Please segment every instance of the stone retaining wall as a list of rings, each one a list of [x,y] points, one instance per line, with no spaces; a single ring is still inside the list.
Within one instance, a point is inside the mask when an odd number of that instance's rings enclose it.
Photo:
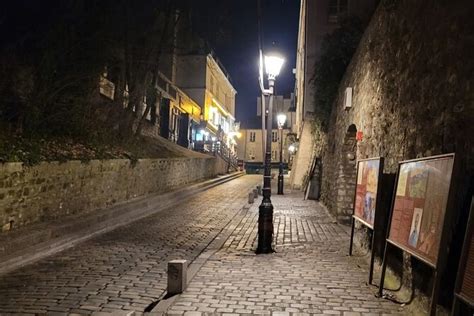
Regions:
[[[70,161],[65,163],[51,162],[45,162],[33,167],[27,167],[19,163],[10,163],[0,164],[0,223],[3,232],[37,222],[60,218],[60,217],[81,212],[86,213],[138,197],[153,193],[165,192],[187,184],[210,178],[225,173],[224,164],[219,162],[214,157],[204,158],[143,159],[134,164],[129,160],[95,160],[85,163],[78,161]]]
[[[344,181],[352,181],[337,171],[345,169],[350,151],[358,159],[381,156],[385,158],[385,172],[396,173],[398,161],[446,153],[455,152],[464,156],[467,171],[474,171],[474,149],[473,145],[474,125],[474,92],[473,83],[474,63],[472,59],[474,52],[473,21],[474,5],[472,1],[458,0],[453,2],[420,0],[401,0],[397,1],[381,1],[364,35],[339,88],[339,93],[334,104],[328,136],[329,142],[323,158],[323,200],[334,213],[347,216],[347,208],[337,202],[352,198],[352,190],[341,190]],[[347,138],[349,127],[362,133],[362,138],[353,149],[347,150]],[[346,87],[353,87],[352,108],[344,108],[344,94]],[[333,194],[340,190],[341,196]]]
[[[474,2],[467,0],[445,1],[415,0],[381,1],[365,33],[340,85],[338,95],[333,106],[327,137],[328,145],[322,153],[322,200],[329,209],[340,218],[350,218],[353,205],[356,160],[372,157],[385,157],[384,173],[391,175],[394,182],[399,161],[452,152],[456,152],[456,158],[460,163],[461,175],[454,180],[460,189],[456,191],[455,221],[451,231],[447,268],[443,271],[440,302],[449,307],[467,218],[469,204],[473,191],[472,177],[474,173],[474,88],[473,84],[474,62],[472,58],[474,54],[473,20]],[[392,260],[388,265],[399,274],[408,290],[414,287],[428,295],[433,281],[431,269],[397,250],[391,249]],[[344,108],[344,92],[347,87],[352,87],[352,108]],[[356,233],[366,246],[370,236],[363,228]],[[388,192],[388,202],[383,214],[386,218],[389,212],[392,192]],[[385,239],[383,234],[375,246],[383,250]]]

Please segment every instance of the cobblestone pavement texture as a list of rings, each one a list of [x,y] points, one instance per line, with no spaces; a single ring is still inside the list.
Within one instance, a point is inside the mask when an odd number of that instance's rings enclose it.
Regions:
[[[193,279],[187,289],[168,310],[168,314],[200,315],[205,313],[296,315],[322,314],[337,315],[406,315],[402,307],[392,302],[374,297],[376,288],[366,284],[368,269],[367,265],[356,258],[348,256],[349,234],[348,227],[337,224],[333,217],[315,201],[304,201],[302,193],[292,192],[284,196],[271,196],[274,208],[274,241],[276,253],[264,255],[255,255],[257,230],[258,202],[253,205],[221,249],[208,260]]]
[[[132,310],[142,312],[163,293],[166,287],[166,265],[169,260],[176,259],[194,260],[241,209],[246,202],[249,190],[262,180],[259,176],[245,176],[210,189],[199,194],[171,208],[92,239],[77,246],[7,274],[0,276],[0,313],[71,313],[90,314],[94,312],[114,312]]]

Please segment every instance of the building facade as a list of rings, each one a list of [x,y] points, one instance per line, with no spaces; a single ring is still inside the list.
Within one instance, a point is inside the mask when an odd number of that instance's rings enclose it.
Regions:
[[[201,120],[199,124],[193,124],[191,137],[194,147],[206,142],[219,142],[235,151],[237,131],[235,120],[235,97],[237,93],[230,80],[229,76],[221,65],[212,54],[193,54],[189,55],[181,55],[177,57],[176,80],[178,86],[200,107],[201,111],[200,116]]]
[[[300,188],[304,186],[303,181],[312,165],[314,146],[314,141],[310,126],[304,127],[305,123],[311,126],[314,109],[318,106],[315,102],[315,94],[319,93],[314,89],[315,66],[322,54],[322,44],[325,37],[339,27],[342,21],[349,17],[357,17],[363,20],[369,20],[379,0],[301,0],[300,9],[299,29],[297,47],[295,94],[296,116],[294,130],[300,142],[299,150],[296,155],[291,181],[293,188]]]
[[[273,120],[271,154],[272,165],[275,166],[280,162],[280,148],[282,151],[282,161],[286,168],[291,164],[293,153],[289,148],[296,141],[292,130],[295,122],[295,115],[293,103],[293,95],[289,98],[279,95],[275,95],[273,105]],[[254,171],[262,168],[264,160],[264,138],[266,133],[262,132],[262,127],[261,119],[262,107],[261,98],[258,96],[256,105],[257,115],[259,122],[253,125],[249,124],[240,129],[241,137],[237,139],[237,157],[246,164],[247,171]],[[283,129],[278,129],[277,118],[277,114],[285,114],[287,119]],[[267,104],[268,106],[268,98],[266,98]]]
[[[241,136],[238,140],[237,151],[239,160],[243,160],[247,164],[251,163],[258,165],[262,165],[264,160],[262,136],[262,128],[258,129],[240,129]],[[291,128],[285,128],[280,131],[277,127],[272,130],[272,141],[271,156],[272,164],[279,162],[280,149],[282,144],[282,160],[285,164],[289,164],[291,154],[288,148],[292,142],[291,135]],[[281,144],[282,137],[284,142]]]
[[[314,107],[317,106],[314,102],[314,96],[317,92],[312,88],[316,63],[321,56],[321,50],[323,41],[326,35],[331,33],[340,26],[340,23],[346,18],[355,16],[363,20],[369,20],[378,2],[377,0],[301,0],[300,9],[299,29],[297,47],[295,95],[296,111],[296,116],[295,129],[298,134],[301,132],[303,123],[308,113],[314,112]]]

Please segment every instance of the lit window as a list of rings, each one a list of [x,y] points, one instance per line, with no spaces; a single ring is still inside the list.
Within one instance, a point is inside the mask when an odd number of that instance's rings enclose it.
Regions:
[[[224,121],[224,123],[223,128],[225,133],[229,133],[229,123],[226,121]]]

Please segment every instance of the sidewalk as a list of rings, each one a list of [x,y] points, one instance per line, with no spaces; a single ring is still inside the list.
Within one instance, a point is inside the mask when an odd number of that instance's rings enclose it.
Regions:
[[[376,287],[367,285],[368,266],[359,258],[348,256],[349,228],[338,224],[330,214],[315,201],[303,201],[303,193],[287,191],[285,196],[272,195],[272,200],[274,207],[275,254],[255,255],[259,198],[255,202],[219,251],[208,260],[194,277],[186,291],[176,299],[166,313],[171,314],[197,315],[209,313],[254,314],[288,315],[292,313],[344,315],[407,315],[400,306],[386,300],[375,298]]]

